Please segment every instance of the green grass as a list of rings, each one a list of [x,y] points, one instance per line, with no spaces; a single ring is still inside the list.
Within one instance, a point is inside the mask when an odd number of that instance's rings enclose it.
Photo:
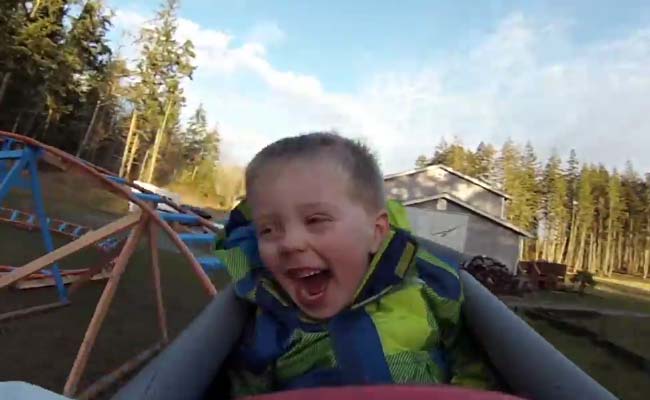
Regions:
[[[555,327],[546,321],[526,319],[529,324],[565,355],[596,380],[621,399],[646,399],[650,389],[650,381],[648,373],[606,349],[597,345],[590,338],[575,335]],[[562,321],[587,329],[600,337],[650,360],[650,318],[637,318],[618,316],[592,317],[579,317],[565,313]],[[560,304],[572,304],[578,307],[589,307],[599,309],[611,309],[650,313],[650,302],[633,297],[594,290],[588,290],[584,297],[575,293],[542,291],[526,295],[524,299],[529,302],[547,305]],[[557,316],[564,315],[560,312],[553,312]]]
[[[2,358],[0,365],[0,381],[13,380],[27,381],[61,393],[66,378],[102,290],[105,282],[92,282],[71,297],[72,305],[44,314],[0,324],[0,351]],[[159,337],[149,259],[149,252],[145,242],[140,247],[133,256],[123,277],[92,354],[81,387],[87,385],[155,342]],[[184,258],[175,252],[161,251],[160,256],[163,292],[170,332],[173,338],[209,300]],[[23,261],[41,253],[40,236],[0,224],[0,263],[19,265]],[[25,291],[5,289],[0,290],[0,312],[56,301],[56,291],[52,288]],[[62,267],[72,268],[90,265],[99,255],[92,249],[63,261]],[[226,278],[222,275],[212,277],[218,286],[223,286]]]
[[[60,393],[64,384],[105,283],[92,281],[71,297],[72,305],[42,314],[0,324],[0,381],[14,380],[27,381]],[[149,260],[149,249],[144,239],[134,254],[121,281],[110,310],[103,324],[80,387],[83,388],[151,345],[160,338]],[[99,227],[125,214],[128,207],[127,201],[103,189],[92,178],[57,172],[41,173],[47,216],[95,228]],[[171,339],[183,329],[210,299],[201,286],[186,260],[178,252],[162,250],[172,248],[168,239],[161,234],[160,242],[160,262],[164,300]],[[45,253],[40,233],[21,230],[10,225],[0,223],[0,265],[20,266]],[[22,290],[0,289],[0,313],[57,301],[56,289],[52,288]],[[62,260],[59,264],[63,269],[90,267],[107,262],[107,257],[94,248],[88,248]],[[13,190],[1,206],[33,211],[31,192]],[[218,287],[223,287],[226,281],[223,273],[211,277]],[[53,234],[55,248],[65,244],[69,240]]]
[[[572,304],[577,306],[642,312],[646,312],[650,313],[650,295],[646,301],[638,298],[612,293],[597,290],[597,289],[587,289],[585,295],[581,296],[574,292],[550,291],[540,291],[531,293],[524,296],[524,300],[547,304]]]
[[[650,380],[648,376],[648,372],[632,366],[612,355],[608,350],[595,346],[593,342],[587,338],[571,335],[553,327],[547,322],[543,321],[527,320],[530,325],[566,356],[593,378],[619,398],[625,400],[645,400],[650,392]]]

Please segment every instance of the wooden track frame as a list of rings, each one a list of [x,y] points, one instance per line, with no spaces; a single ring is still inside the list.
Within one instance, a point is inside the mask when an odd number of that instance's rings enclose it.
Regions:
[[[42,160],[69,173],[80,173],[95,179],[105,188],[137,205],[139,209],[104,226],[86,233],[74,240],[5,274],[0,277],[0,290],[44,269],[62,259],[111,236],[128,231],[128,236],[118,256],[114,261],[112,270],[90,321],[63,389],[64,396],[90,399],[96,396],[123,376],[141,365],[154,355],[169,342],[167,322],[162,293],[158,249],[158,237],[161,230],[168,236],[189,264],[207,295],[213,297],[216,293],[216,289],[205,272],[188,247],[178,236],[174,229],[162,219],[151,205],[135,196],[131,189],[136,189],[143,193],[152,193],[129,182],[117,183],[110,179],[110,172],[82,161],[62,151],[18,134],[0,131],[0,139],[11,139],[19,143],[40,148],[43,152]],[[148,237],[151,264],[152,282],[156,299],[157,318],[161,336],[160,340],[112,372],[101,378],[79,395],[79,383],[84,373],[97,337],[111,305],[122,276],[126,269],[131,257],[144,235]],[[70,304],[68,302],[56,302],[11,312],[0,315],[0,322],[39,312],[44,312]],[[180,212],[197,216],[202,230],[216,233],[217,229],[212,223],[164,198],[164,203]],[[71,295],[87,282],[97,272],[98,268],[91,268],[76,282],[70,288]]]

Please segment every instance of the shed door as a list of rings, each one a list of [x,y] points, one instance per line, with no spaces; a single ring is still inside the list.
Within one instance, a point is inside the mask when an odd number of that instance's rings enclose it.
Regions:
[[[407,210],[414,234],[432,241],[446,246],[460,252],[465,252],[465,244],[469,220],[469,216],[464,214],[431,210],[425,210],[413,207],[407,207]]]

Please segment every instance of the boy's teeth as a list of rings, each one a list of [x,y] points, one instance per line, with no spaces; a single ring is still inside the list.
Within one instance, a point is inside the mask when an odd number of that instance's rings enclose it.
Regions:
[[[300,278],[304,278],[315,275],[321,272],[320,270],[312,270],[310,271],[302,271],[298,273],[298,277]]]

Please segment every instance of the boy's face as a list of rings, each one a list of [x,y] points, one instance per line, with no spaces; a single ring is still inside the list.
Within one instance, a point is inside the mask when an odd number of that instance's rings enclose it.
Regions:
[[[272,163],[256,181],[250,197],[254,222],[257,232],[261,259],[277,281],[304,313],[315,319],[328,319],[350,304],[368,268],[371,254],[377,251],[389,229],[387,213],[383,210],[370,214],[360,202],[351,198],[349,176],[332,161],[322,160],[308,161],[288,161],[279,166],[277,162]]]

